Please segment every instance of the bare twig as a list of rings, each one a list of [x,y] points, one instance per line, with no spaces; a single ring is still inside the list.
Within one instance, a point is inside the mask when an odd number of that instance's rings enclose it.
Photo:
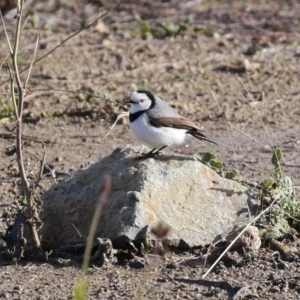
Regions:
[[[41,244],[37,231],[37,225],[41,224],[41,220],[39,219],[37,209],[34,204],[32,195],[32,191],[27,177],[26,170],[24,165],[22,139],[22,118],[24,101],[25,95],[25,91],[22,86],[18,64],[17,59],[20,38],[22,18],[22,14],[24,2],[24,0],[19,0],[15,3],[17,4],[16,27],[14,41],[14,45],[12,49],[6,29],[4,21],[1,14],[2,23],[3,23],[12,62],[12,68],[9,67],[11,87],[11,93],[13,100],[16,118],[17,118],[16,135],[16,151],[17,161],[19,169],[21,176],[21,182],[22,192],[24,197],[26,201],[26,215],[25,217],[28,221],[33,238],[36,247],[39,249]],[[18,91],[18,104],[16,99],[16,95],[14,91],[14,84],[16,83]]]
[[[4,20],[0,9],[0,14],[4,30],[7,42],[9,49],[10,54],[14,53],[13,52],[13,50],[8,36]],[[7,58],[7,55],[6,57],[3,63],[4,63]]]
[[[53,91],[69,93],[76,94],[80,94],[89,96],[98,99],[96,98],[111,102],[113,105],[117,105],[122,108],[128,111],[128,107],[108,98],[101,96],[96,95],[81,91],[81,90],[74,91],[70,90],[54,88],[49,88],[45,89],[34,89],[30,91],[33,92],[44,92]]]
[[[234,146],[232,136],[227,123],[224,117],[223,116],[223,120],[225,124],[229,139],[230,143],[230,146],[224,145],[231,149],[235,149]],[[222,112],[220,105],[215,95],[210,87],[208,85],[208,88],[209,90],[212,95],[212,96],[216,103],[220,112]],[[234,157],[236,165],[237,165],[237,159],[235,151],[232,153],[234,153]]]
[[[129,116],[129,112],[124,112],[118,115],[116,120],[113,124],[110,129],[106,134],[105,136],[108,136],[115,126],[120,119],[124,117],[128,117]]]
[[[267,135],[269,141],[272,147],[273,149],[274,147],[272,140],[265,124],[264,121],[263,121],[260,113],[256,106],[254,106],[254,110],[255,109],[259,119],[262,124],[263,127]],[[238,77],[238,79],[241,83],[247,92],[249,93],[249,91],[244,83],[240,77]],[[241,96],[250,104],[250,103],[242,94]],[[280,166],[280,162],[278,161],[279,166]],[[282,171],[281,167],[280,168]]]
[[[256,106],[254,106],[255,109],[260,121],[261,121],[263,127],[266,133],[270,143],[272,146],[273,148],[273,144],[271,138],[267,129],[263,120],[262,119],[261,115]],[[248,93],[250,93],[246,86],[240,77],[239,76],[237,77],[239,81],[240,81],[244,88],[247,92]],[[241,95],[245,101],[246,100],[250,105],[250,102],[244,97],[245,96],[241,94]]]
[[[295,276],[283,277],[281,273],[280,276],[281,274],[280,278],[276,279],[264,280],[256,282],[250,285],[245,286],[238,290],[234,296],[233,294],[232,300],[244,299],[247,295],[243,294],[246,293],[253,288],[254,288],[260,285],[261,284],[268,284],[276,282],[279,283],[279,282],[286,283],[285,292],[288,287],[288,280],[295,280],[296,283],[300,282],[299,281],[299,276]]]
[[[44,152],[42,160],[40,162],[40,168],[39,172],[38,177],[35,183],[35,189],[37,188],[39,184],[42,179],[42,177],[45,165],[46,149],[45,145],[43,143],[44,151]]]
[[[54,183],[57,183],[56,180],[54,172],[51,172],[51,168],[44,160],[44,157],[43,158],[43,159],[40,159],[39,156],[32,152],[26,149],[24,149],[22,150],[36,158],[40,163],[41,165],[43,162],[44,161],[44,166],[48,169],[51,175],[54,180]],[[5,140],[0,138],[0,142],[1,142],[5,143],[11,146],[14,146],[14,144]]]
[[[11,86],[11,94],[13,101],[14,108],[17,120],[18,118],[18,111],[15,99],[14,82],[14,75],[12,71],[10,66],[8,64],[8,70],[10,77],[9,82],[10,80]],[[9,56],[13,57],[13,49],[10,41],[8,36],[5,24],[1,11],[0,10],[0,14],[4,30],[7,42],[9,49],[9,54],[6,55],[5,59],[2,64],[4,64],[4,63],[8,57]]]
[[[263,283],[268,283],[271,281],[262,281],[260,282],[256,282],[253,284],[245,286],[238,290],[234,296],[233,294],[232,300],[235,300],[247,298],[245,297],[248,296],[255,295],[251,293],[251,289]]]
[[[246,225],[243,229],[236,237],[228,246],[222,253],[203,276],[202,278],[204,279],[212,270],[217,264],[221,259],[228,251],[240,237],[247,229],[250,226],[254,223],[263,215],[268,211],[271,209],[271,208],[275,203],[282,195],[285,192],[286,188],[280,191],[269,206],[265,209],[252,220]]]
[[[22,87],[17,59],[19,45],[20,35],[21,29],[22,15],[24,0],[20,0],[18,1],[17,2],[17,17],[16,15],[17,20],[15,36],[15,40],[13,50],[13,52],[11,52],[13,67],[15,73],[16,83],[18,88],[19,96],[19,103],[18,108],[19,122],[22,118],[23,106],[24,95],[24,91]]]
[[[47,144],[56,143],[48,139],[44,139],[37,137],[27,135],[23,134],[22,135],[22,139],[25,140],[36,142],[36,143]],[[11,132],[7,133],[0,132],[0,137],[7,138],[14,138],[16,137],[16,133]]]
[[[83,236],[77,227],[72,223],[71,224],[74,228],[76,231],[76,232],[81,239]]]
[[[238,130],[238,131],[242,133],[254,141],[260,145],[264,147],[265,145],[253,137],[249,134],[248,134],[244,131],[240,129],[236,126],[232,124],[231,125],[231,126]],[[272,152],[272,150],[269,151]]]
[[[21,81],[18,67],[17,58],[19,42],[21,26],[23,5],[24,1],[17,1],[17,22],[15,36],[15,40],[13,50],[8,41],[11,56],[13,65],[14,75],[18,89],[19,97],[18,110],[16,111],[17,119],[17,153],[19,168],[21,174],[22,180],[22,185],[25,186],[26,199],[29,195],[30,187],[28,182],[26,173],[24,165],[22,150],[22,115],[23,111],[24,91],[21,84]],[[6,36],[7,34],[6,30],[5,28]],[[15,96],[14,94],[11,96]]]
[[[10,84],[12,100],[14,108],[14,112],[16,116],[17,121],[19,118],[18,110],[16,101],[15,88],[14,90],[15,84],[15,79],[14,75],[10,66],[8,67],[10,78]]]
[[[33,65],[35,58],[37,50],[37,49],[39,42],[39,36],[38,34],[36,35],[37,37],[34,51],[33,58],[29,67],[29,69],[26,80],[24,86],[24,88],[27,88],[28,87],[28,83],[30,76]]]
[[[1,70],[3,66],[6,62],[6,61],[10,55],[10,53],[7,53],[4,59],[0,65],[0,70]],[[1,17],[2,17],[1,11],[0,13]],[[1,18],[2,20],[4,19],[2,18]],[[7,36],[6,38],[8,39]],[[5,93],[0,93],[3,94]]]
[[[290,188],[283,188],[276,196],[270,205],[259,214],[245,226],[245,227],[227,247],[213,264],[203,276],[202,278],[204,279],[211,271],[216,265],[220,260],[228,251],[240,237],[247,229],[250,226],[254,223],[263,215],[271,209],[277,200],[281,198],[281,197],[285,192],[285,191],[289,189]],[[293,188],[299,188],[299,186],[293,186]]]

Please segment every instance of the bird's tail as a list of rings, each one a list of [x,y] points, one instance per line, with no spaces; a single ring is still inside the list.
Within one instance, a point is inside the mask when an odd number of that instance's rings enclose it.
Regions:
[[[198,131],[190,130],[192,131],[188,131],[187,133],[200,140],[202,140],[207,141],[216,145],[218,144],[212,140],[208,138],[202,133]]]

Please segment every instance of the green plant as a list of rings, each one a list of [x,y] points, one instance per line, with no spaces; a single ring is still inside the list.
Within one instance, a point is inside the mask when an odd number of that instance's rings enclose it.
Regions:
[[[260,233],[261,237],[267,240],[274,238],[275,239],[279,239],[284,237],[284,235],[290,231],[291,227],[299,227],[300,223],[300,201],[297,199],[292,178],[288,176],[284,176],[280,164],[283,155],[281,149],[274,148],[271,161],[274,167],[274,176],[267,179],[260,186],[259,198],[263,206],[270,204],[279,192],[281,196],[273,205],[268,214],[263,215],[260,219],[259,222],[265,225],[261,227]]]
[[[299,45],[299,41],[293,41],[292,44],[293,47],[297,47]]]
[[[165,31],[165,35],[170,36],[175,35],[175,36],[179,34],[182,29],[186,29],[187,27],[185,25],[181,24],[177,24],[173,22],[169,21],[165,21],[164,23],[163,21],[161,25],[160,23],[160,27]]]
[[[274,174],[275,180],[271,177],[265,180],[261,185],[257,184],[250,184],[251,187],[260,188],[261,192],[259,196],[264,207],[262,211],[246,225],[209,268],[202,278],[203,280],[207,276],[221,259],[229,250],[232,246],[252,224],[255,224],[262,229],[260,231],[260,237],[266,240],[282,238],[290,229],[289,220],[296,221],[299,226],[300,220],[293,217],[295,216],[299,216],[300,212],[300,202],[296,199],[292,179],[289,177],[284,177],[280,165],[280,161],[282,157],[282,151],[276,147],[273,151],[271,162],[274,166],[275,171]],[[291,210],[296,213],[294,216],[290,215]],[[266,206],[264,200],[269,200]]]
[[[52,254],[53,252],[53,250],[52,249],[49,251],[45,251],[45,255],[47,262],[49,258]]]
[[[0,119],[9,118],[13,117],[15,115],[14,113],[14,109],[13,105],[9,103],[9,102],[4,99],[0,99]]]
[[[9,257],[11,257],[15,265],[17,266],[17,264],[20,259],[20,257],[18,257],[17,252],[15,247],[12,249],[7,249],[6,252]]]
[[[9,217],[9,212],[5,211],[3,212],[1,217],[4,219],[8,219]]]
[[[176,23],[172,21],[166,21],[159,23],[149,23],[149,22],[142,19],[138,16],[136,16],[136,21],[138,24],[139,29],[142,37],[152,36],[156,38],[164,38],[168,36],[175,36],[185,31],[191,27],[191,26],[186,23],[180,22],[181,23]]]
[[[224,178],[231,179],[235,178],[238,174],[238,173],[236,170],[226,171],[223,170],[223,165],[222,161],[218,160],[216,155],[214,153],[210,152],[198,152],[194,155],[194,159],[208,166],[215,171]]]
[[[152,29],[150,25],[147,21],[142,20],[141,18],[137,17],[136,19],[139,25],[139,28],[143,36],[147,35],[148,34],[152,34]]]
[[[16,58],[17,60],[18,65],[19,64],[23,62],[23,57],[19,54],[18,53]]]
[[[137,84],[133,83],[131,84],[131,88],[134,92],[135,91],[139,89],[146,89],[149,83],[148,79],[144,77],[143,77],[141,78],[140,78]]]
[[[144,241],[146,242],[141,244],[141,249],[142,251],[151,252],[153,251],[154,247],[153,241],[149,240],[146,240],[148,241]]]
[[[54,117],[55,113],[55,111],[51,108],[47,110],[46,113],[47,117],[51,118]]]
[[[193,29],[197,34],[197,32],[202,34],[208,37],[213,37],[214,35],[214,31],[210,28],[203,26],[197,25],[193,27]]]

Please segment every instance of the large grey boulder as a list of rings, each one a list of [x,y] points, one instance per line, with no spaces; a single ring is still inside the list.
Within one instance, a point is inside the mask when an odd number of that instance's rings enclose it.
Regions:
[[[87,168],[80,170],[48,190],[43,196],[43,209],[40,216],[44,224],[41,230],[44,243],[48,243],[52,248],[77,242],[87,237],[92,218],[99,195],[104,175],[109,174],[112,180],[112,188],[109,196],[104,206],[97,230],[97,236],[108,238],[120,246],[124,241],[145,239],[149,234],[151,227],[162,221],[168,224],[172,229],[166,240],[175,245],[184,244],[191,247],[209,244],[218,236],[230,231],[234,225],[247,217],[248,210],[247,206],[248,196],[247,189],[235,181],[225,179],[206,166],[188,157],[165,155],[161,155],[156,159],[136,160],[148,148],[129,145],[115,150],[112,154]],[[83,237],[78,236],[78,230]]]

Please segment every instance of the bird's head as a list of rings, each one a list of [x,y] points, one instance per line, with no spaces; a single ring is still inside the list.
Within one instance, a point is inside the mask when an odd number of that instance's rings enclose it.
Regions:
[[[130,112],[133,113],[140,111],[145,111],[151,108],[155,105],[155,97],[150,91],[144,90],[140,90],[133,92],[128,101],[129,104],[130,102]]]

